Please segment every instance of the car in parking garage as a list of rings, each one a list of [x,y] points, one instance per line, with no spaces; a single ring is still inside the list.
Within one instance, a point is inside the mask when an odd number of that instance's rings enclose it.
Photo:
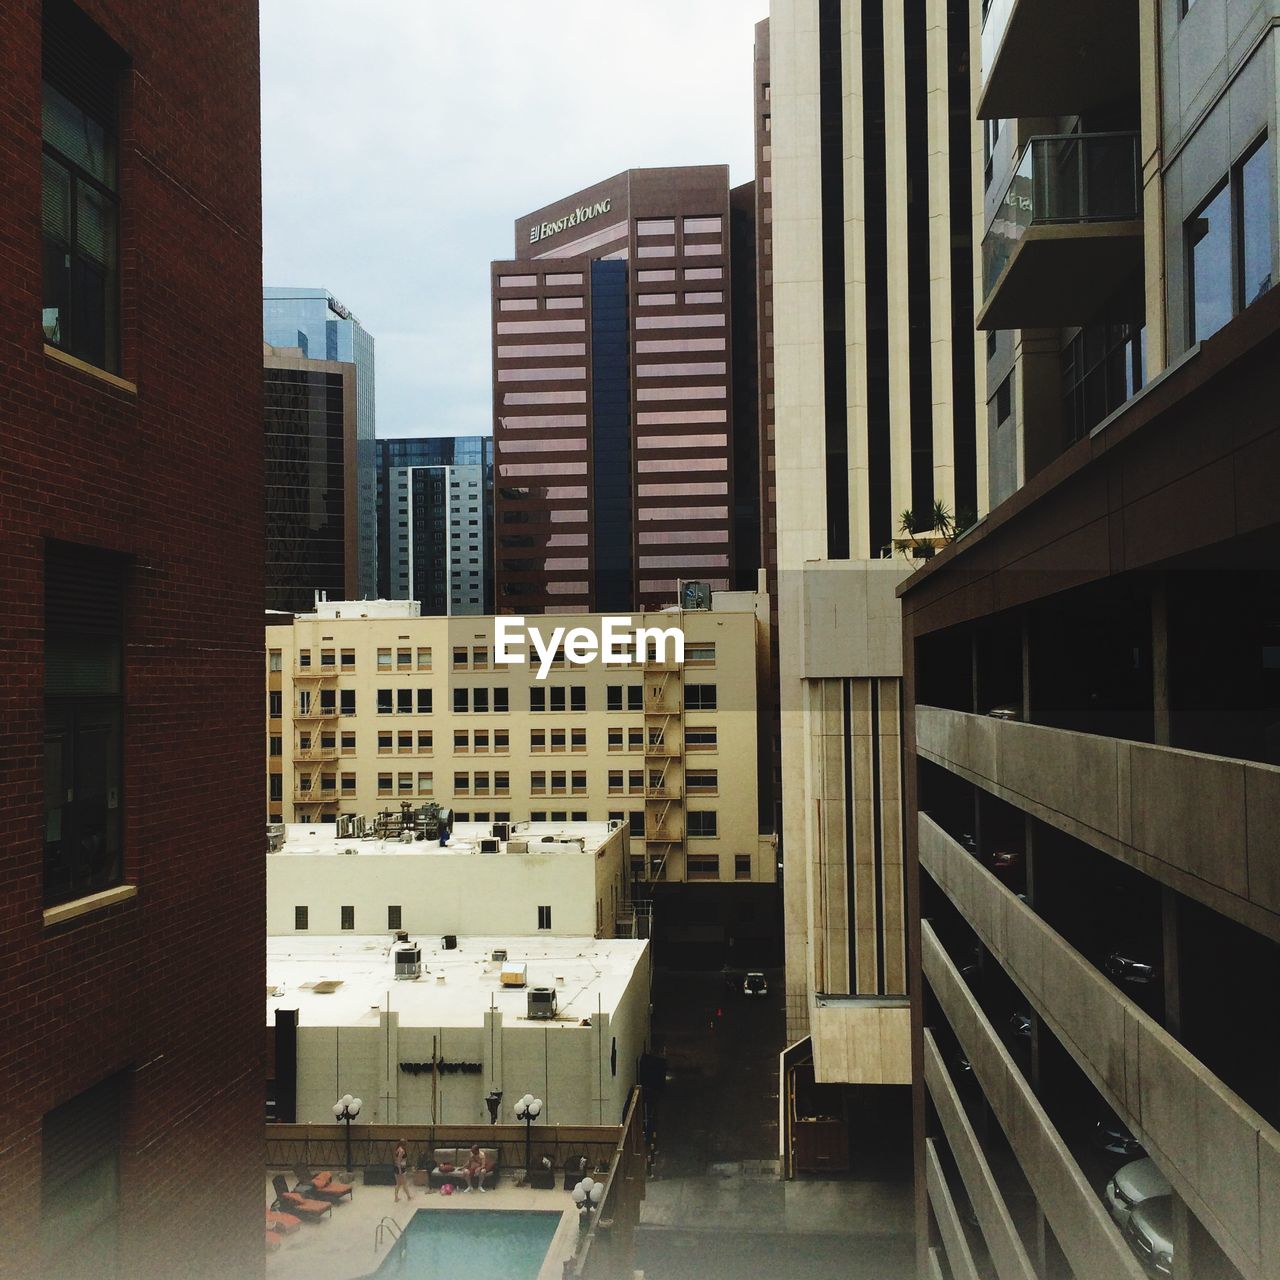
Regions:
[[[1133,1208],[1125,1234],[1126,1240],[1145,1267],[1155,1276],[1173,1275],[1172,1198],[1168,1195],[1152,1197]]]
[[[1134,1210],[1145,1202],[1171,1195],[1171,1186],[1150,1157],[1125,1163],[1106,1184],[1104,1196],[1111,1217],[1123,1231],[1127,1231]]]

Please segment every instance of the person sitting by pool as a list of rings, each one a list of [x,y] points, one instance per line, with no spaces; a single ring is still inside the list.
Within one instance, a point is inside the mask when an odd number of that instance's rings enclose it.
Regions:
[[[462,1171],[468,1180],[468,1185],[464,1188],[464,1192],[470,1192],[475,1184],[482,1193],[487,1189],[484,1185],[485,1180],[492,1171],[486,1157],[477,1144],[470,1147],[468,1160]]]

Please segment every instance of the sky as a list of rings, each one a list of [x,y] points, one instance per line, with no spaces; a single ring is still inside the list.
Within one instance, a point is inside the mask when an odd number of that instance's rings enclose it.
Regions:
[[[492,430],[488,263],[513,255],[514,219],[626,168],[727,163],[733,185],[752,179],[752,55],[754,22],[767,15],[767,0],[361,0],[261,0],[265,285],[327,287],[375,337],[378,436],[487,434]]]

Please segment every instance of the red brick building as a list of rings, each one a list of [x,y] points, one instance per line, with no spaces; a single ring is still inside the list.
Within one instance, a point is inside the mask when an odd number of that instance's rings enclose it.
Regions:
[[[0,560],[0,1076],[6,1087],[0,1149],[0,1276],[237,1276],[261,1274],[263,895],[261,808],[262,523],[261,280],[257,7],[248,0],[196,5],[192,0],[10,0],[0,7]]]

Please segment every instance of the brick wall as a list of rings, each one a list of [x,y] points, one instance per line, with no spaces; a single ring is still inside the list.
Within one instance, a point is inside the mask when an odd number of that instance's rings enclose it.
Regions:
[[[46,355],[40,325],[41,0],[10,0],[0,8],[0,479],[0,1072],[6,1091],[0,1152],[0,1275],[38,1275],[42,1114],[117,1070],[128,1069],[121,1168],[122,1276],[261,1275],[264,923],[261,769],[262,570],[261,281],[257,9],[252,0],[84,0],[83,9],[133,60],[124,88],[121,146],[122,374],[136,392]],[[43,543],[46,537],[110,548],[133,557],[126,606],[124,806],[125,879],[139,888],[136,899],[58,927],[44,927],[42,912]]]

